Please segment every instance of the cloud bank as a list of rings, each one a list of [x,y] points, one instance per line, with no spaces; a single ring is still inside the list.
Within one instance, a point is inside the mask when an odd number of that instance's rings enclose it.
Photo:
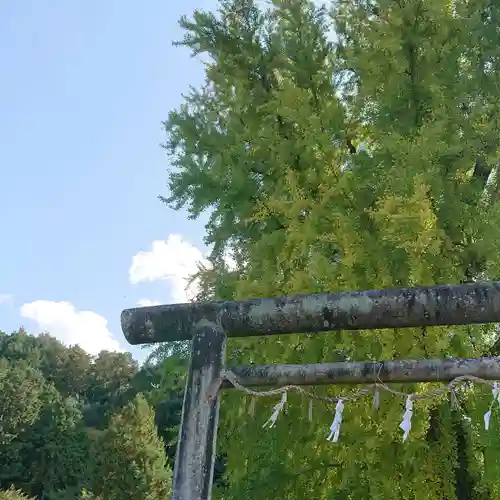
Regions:
[[[197,290],[197,283],[195,282],[188,286],[189,278],[198,271],[197,263],[208,265],[208,261],[200,250],[184,239],[181,235],[171,233],[166,240],[154,240],[150,251],[139,251],[132,259],[132,263],[129,269],[129,280],[133,284],[163,280],[167,281],[171,300],[175,303],[181,303],[188,302],[195,297]]]
[[[108,322],[103,316],[91,311],[78,311],[71,303],[63,301],[58,302],[43,300],[38,300],[33,302],[24,304],[21,308],[21,316],[35,322],[40,332],[47,332],[66,345],[78,345],[90,354],[98,354],[101,350],[118,351],[123,351],[118,341],[114,338],[108,327]]]

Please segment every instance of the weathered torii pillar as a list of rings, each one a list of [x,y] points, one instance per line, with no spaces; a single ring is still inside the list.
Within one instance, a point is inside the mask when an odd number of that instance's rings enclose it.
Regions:
[[[466,284],[340,293],[329,293],[279,298],[164,305],[123,310],[121,317],[122,331],[131,345],[184,340],[192,340],[191,360],[186,386],[173,480],[173,500],[210,500],[212,486],[219,411],[219,397],[214,389],[223,377],[226,337],[239,337],[299,333],[315,333],[339,330],[352,330],[491,323],[500,322],[500,282]],[[500,379],[500,358],[490,358],[334,363],[330,364],[230,367],[244,386],[340,384],[354,384],[372,382],[375,371],[382,382],[450,381],[459,376],[472,375],[491,380]],[[231,388],[226,380],[222,387]]]

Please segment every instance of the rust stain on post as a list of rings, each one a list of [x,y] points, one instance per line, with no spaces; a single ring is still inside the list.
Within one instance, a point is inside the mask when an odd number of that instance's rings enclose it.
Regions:
[[[134,345],[166,341],[191,340],[194,326],[203,318],[222,325],[227,335],[234,337],[329,331],[342,329],[349,330],[414,327],[422,326],[470,324],[500,322],[500,282],[454,285],[442,285],[429,287],[401,288],[373,291],[315,294],[289,297],[206,303],[164,305],[123,310],[121,317],[122,330],[128,342]]]
[[[419,360],[397,360],[374,362],[345,362],[303,365],[274,365],[252,366],[238,366],[230,369],[244,387],[257,387],[293,385],[305,386],[312,385],[341,384],[363,384],[372,383],[377,381],[387,383],[436,382],[448,382],[460,376],[474,376],[489,380],[500,380],[500,357],[486,357],[482,358],[462,358]],[[222,387],[227,388],[233,387],[229,381],[225,380]]]

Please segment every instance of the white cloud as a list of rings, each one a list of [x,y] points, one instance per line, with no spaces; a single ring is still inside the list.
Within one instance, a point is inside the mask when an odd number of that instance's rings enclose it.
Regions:
[[[123,351],[118,341],[114,339],[108,328],[107,321],[103,316],[91,311],[77,311],[71,303],[63,301],[58,302],[43,300],[38,300],[23,305],[20,312],[23,317],[33,320],[41,331],[47,332],[62,342],[66,345],[73,345],[77,344],[83,349],[91,354],[98,354],[101,350],[118,351]]]
[[[147,307],[159,305],[162,304],[158,301],[149,299],[142,299],[138,301],[137,305],[140,307]]]
[[[192,283],[188,288],[188,279],[198,271],[197,263],[201,262],[207,265],[208,263],[202,252],[184,239],[181,235],[172,234],[165,240],[157,240],[153,242],[151,251],[142,251],[133,256],[132,262],[129,272],[129,277],[132,284],[150,281],[167,280],[170,286],[170,292],[173,301],[179,303],[187,302],[193,299],[196,294],[197,288],[196,283]]]
[[[151,251],[141,251],[132,257],[132,263],[129,269],[129,279],[132,284],[137,284],[143,282],[164,280],[168,282],[172,302],[183,303],[188,302],[195,298],[199,288],[199,284],[197,280],[189,284],[190,278],[198,272],[198,263],[210,268],[210,264],[204,253],[178,234],[170,234],[166,240],[159,240],[153,241]],[[233,258],[228,255],[225,260],[228,267],[234,269],[236,264]],[[158,302],[144,299],[138,303],[143,306],[159,304]]]

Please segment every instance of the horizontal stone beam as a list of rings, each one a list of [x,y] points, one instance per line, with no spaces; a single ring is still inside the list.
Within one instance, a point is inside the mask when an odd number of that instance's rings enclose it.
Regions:
[[[423,326],[471,324],[500,322],[500,282],[466,284],[335,293],[327,293],[274,298],[151,306],[124,310],[121,315],[121,326],[127,341],[133,345],[159,342],[188,340],[192,338],[195,325],[202,319],[221,325],[228,337],[242,337],[281,334],[322,332],[326,331],[416,327]]]
[[[377,381],[387,383],[448,382],[460,376],[474,376],[488,380],[500,380],[500,357],[484,357],[482,358],[462,358],[418,360],[396,360],[376,362],[343,362],[319,364],[297,365],[279,365],[245,366],[232,367],[230,371],[235,375],[239,383],[246,387],[273,387],[289,385],[307,386],[312,385],[357,384],[368,384]],[[224,380],[222,388],[230,388],[234,387],[228,380]]]

